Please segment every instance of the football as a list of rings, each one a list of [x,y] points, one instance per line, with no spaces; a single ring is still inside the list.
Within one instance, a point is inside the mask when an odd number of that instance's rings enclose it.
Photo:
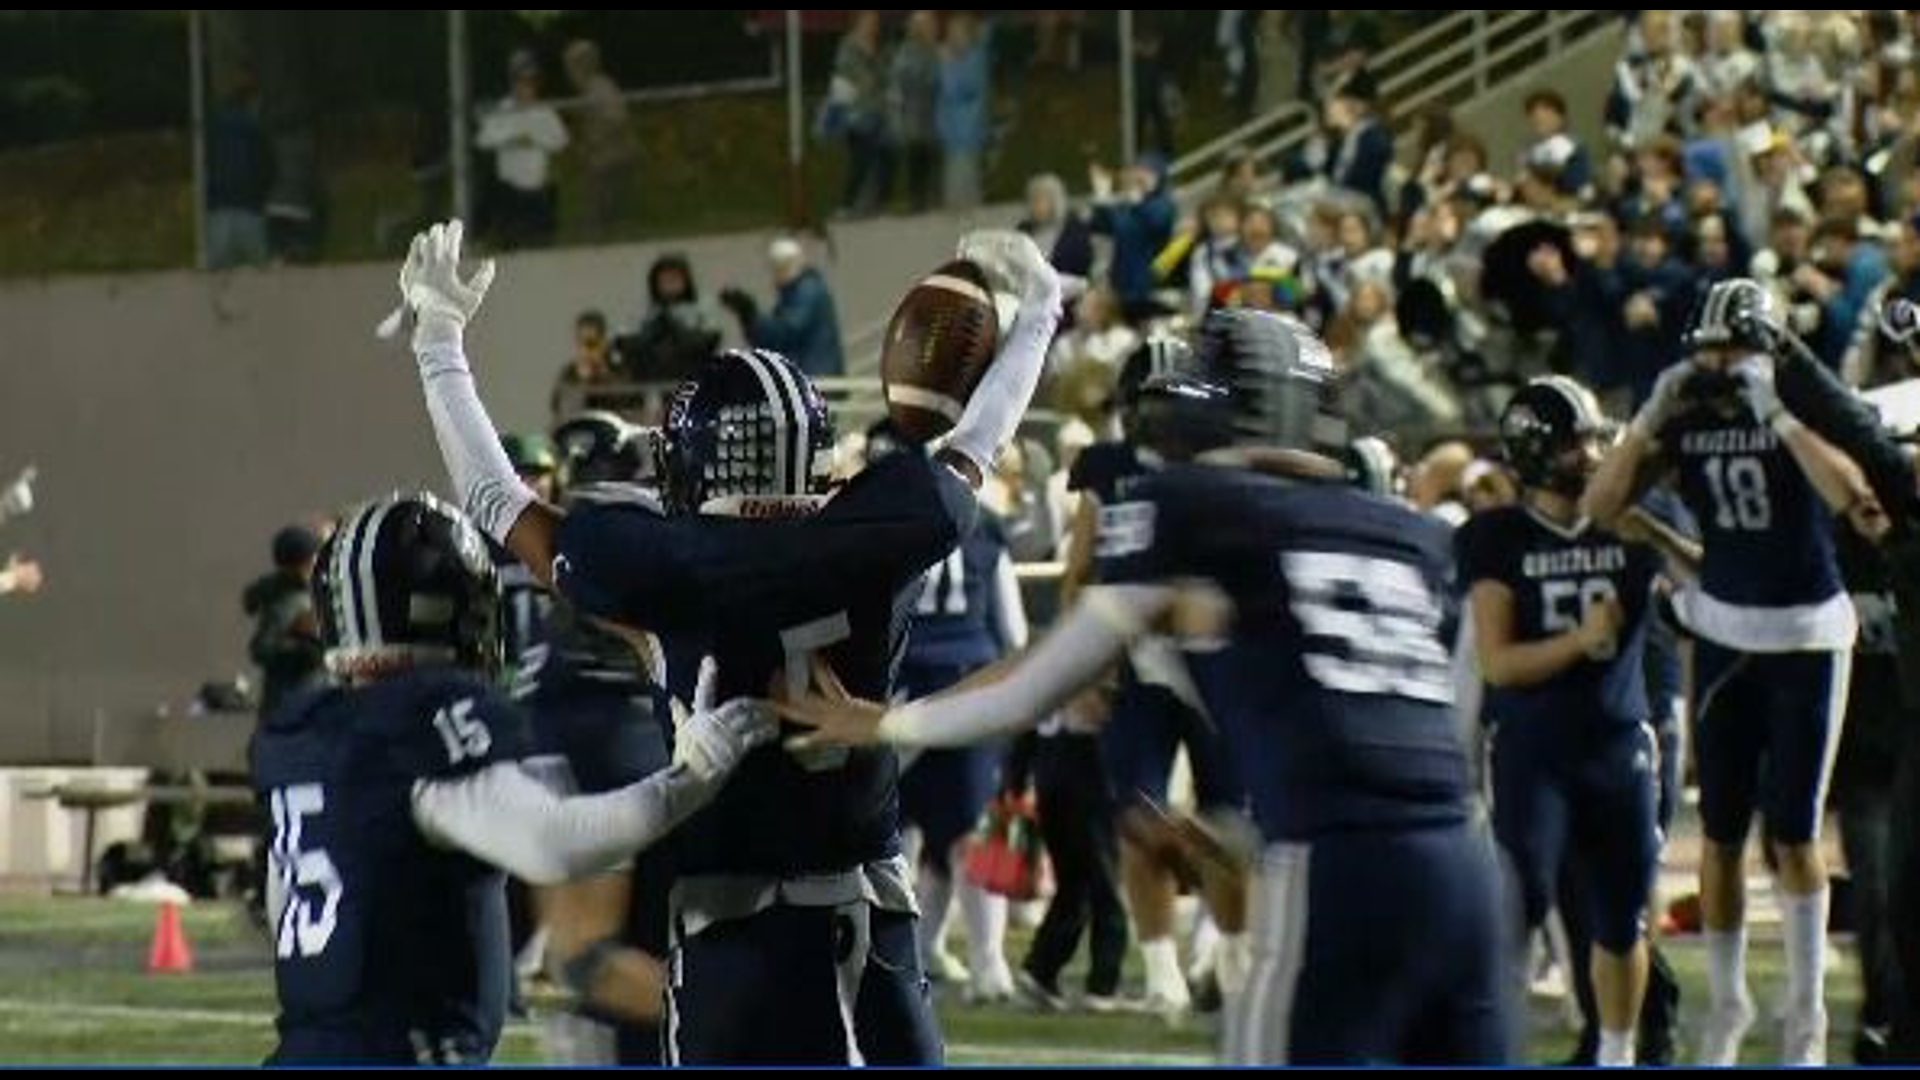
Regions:
[[[986,273],[975,262],[957,260],[944,264],[917,282],[898,305],[887,329],[882,348],[881,371],[885,399],[891,420],[903,437],[923,444],[952,429],[997,349],[998,323],[993,294]]]

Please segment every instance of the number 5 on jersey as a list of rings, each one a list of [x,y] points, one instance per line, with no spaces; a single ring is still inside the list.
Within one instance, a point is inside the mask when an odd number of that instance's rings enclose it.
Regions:
[[[302,784],[272,790],[269,800],[274,836],[270,850],[268,912],[276,928],[276,956],[281,959],[317,957],[324,952],[336,926],[338,909],[345,885],[330,857],[324,849],[302,850],[306,819],[318,817],[325,809],[324,787],[317,784]]]

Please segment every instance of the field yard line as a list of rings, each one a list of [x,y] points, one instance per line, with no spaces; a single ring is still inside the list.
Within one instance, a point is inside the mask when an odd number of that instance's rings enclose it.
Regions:
[[[0,1014],[42,1015],[81,1019],[177,1021],[257,1028],[271,1027],[273,1016],[262,1012],[54,1002],[30,999],[0,998]],[[1205,1055],[1158,1052],[1123,1053],[1104,1049],[1050,1046],[1044,1047],[966,1043],[948,1043],[949,1053],[998,1062],[1031,1062],[1047,1064],[1097,1064],[1188,1065],[1209,1063]],[[506,1035],[535,1035],[531,1027],[509,1028]]]

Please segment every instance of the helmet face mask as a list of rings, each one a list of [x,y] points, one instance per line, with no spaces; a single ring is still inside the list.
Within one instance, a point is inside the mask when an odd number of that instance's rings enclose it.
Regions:
[[[494,677],[505,667],[498,577],[482,537],[465,515],[425,492],[393,495],[351,510],[322,547],[310,585],[329,670],[340,676],[378,675],[428,664],[456,664]]]
[[[806,375],[782,356],[765,350],[731,350],[712,358],[697,377],[683,383],[673,398],[658,449],[660,473],[667,509],[678,514],[702,512],[731,499],[796,499],[824,494],[830,481],[834,430],[826,405]]]

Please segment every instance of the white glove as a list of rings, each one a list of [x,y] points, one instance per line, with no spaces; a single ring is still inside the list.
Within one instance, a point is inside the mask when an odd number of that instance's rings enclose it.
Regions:
[[[37,473],[34,467],[28,466],[15,481],[0,493],[0,520],[23,515],[31,511],[34,504],[32,486]]]
[[[459,342],[468,321],[478,312],[498,267],[493,259],[483,260],[470,276],[462,281],[459,270],[464,234],[464,224],[457,218],[416,235],[398,278],[403,310],[411,310],[415,317],[413,343],[416,351],[429,344]],[[381,328],[386,337],[399,325],[391,317]]]
[[[1008,293],[1019,298],[1024,306],[1049,300],[1057,307],[1061,293],[1061,283],[1057,273],[1030,236],[1015,230],[999,229],[983,229],[971,232],[962,237],[957,247],[956,256],[976,263],[986,272],[994,291]]]
[[[710,657],[702,662],[691,711],[675,702],[672,709],[675,720],[673,763],[684,767],[697,779],[706,783],[716,782],[730,773],[750,751],[772,740],[778,730],[778,718],[766,703],[744,698],[735,699],[716,708],[712,705],[718,669]]]
[[[1757,421],[1764,426],[1771,426],[1786,413],[1776,389],[1774,367],[1770,357],[1756,353],[1736,363],[1729,371],[1739,382],[1742,396]]]
[[[1649,396],[1631,422],[1631,429],[1648,439],[1657,438],[1659,431],[1684,408],[1683,388],[1698,370],[1692,363],[1684,361],[1668,367],[1658,376]]]

